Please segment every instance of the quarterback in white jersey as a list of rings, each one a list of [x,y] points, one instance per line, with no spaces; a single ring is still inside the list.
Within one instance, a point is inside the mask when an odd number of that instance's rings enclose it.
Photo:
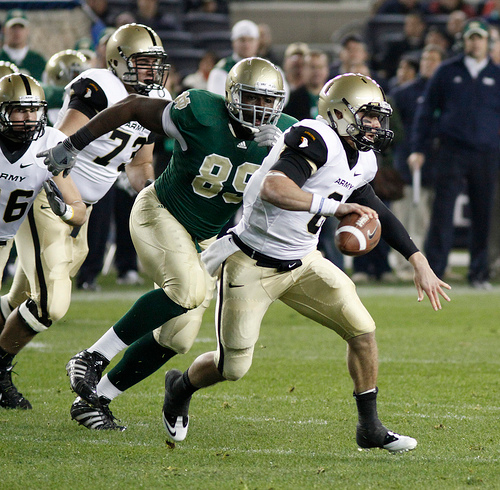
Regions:
[[[76,187],[71,178],[55,177],[51,181],[52,175],[37,154],[63,139],[66,135],[53,128],[47,128],[47,105],[42,87],[35,79],[23,74],[16,73],[0,78],[0,263],[0,280],[11,249],[12,243],[22,223],[32,221],[33,217],[32,204],[43,186],[47,190],[49,198],[43,212],[52,216],[66,226],[81,226],[86,218],[86,208]],[[12,383],[11,375],[13,358],[15,353],[12,347],[12,330],[2,322],[0,329],[0,407],[11,408],[31,408],[29,402],[20,394]],[[14,313],[22,331],[31,331],[39,313],[34,299],[25,297]],[[26,293],[35,290],[35,276],[29,276],[29,283]],[[47,228],[46,233],[50,234],[51,230]]]
[[[30,291],[30,296],[37,302],[38,314],[32,321],[32,333],[17,339],[17,353],[38,333],[43,331],[66,314],[71,300],[71,279],[77,272],[88,253],[87,236],[88,221],[80,228],[73,228],[46,212],[47,196],[42,191],[33,204],[33,220],[22,224],[16,237],[16,245],[21,267],[17,268],[10,294],[0,297],[1,324],[5,318],[6,324],[17,324],[19,336],[22,330],[16,316],[11,314],[12,310],[26,299],[26,291]],[[115,31],[108,41],[106,55],[109,69],[92,69],[85,71],[69,84],[57,126],[65,135],[72,135],[98,113],[132,93],[148,95],[154,90],[159,95],[169,96],[163,88],[168,71],[165,53],[160,39],[151,28],[138,24],[127,24]],[[154,179],[153,160],[153,144],[150,140],[150,131],[135,122],[130,122],[97,139],[78,154],[71,174],[90,215],[93,204],[100,200],[119,176],[119,167],[123,166],[134,189],[138,192]],[[36,280],[33,287],[26,279],[35,275]],[[82,141],[77,139],[76,144],[85,142],[85,132]]]
[[[263,316],[271,304],[278,299],[305,316],[333,330],[347,342],[347,365],[353,382],[359,420],[356,432],[356,442],[361,448],[378,447],[394,452],[413,450],[418,443],[415,439],[389,431],[377,417],[377,352],[374,321],[357,296],[355,286],[349,277],[316,250],[317,238],[324,217],[334,215],[339,218],[352,212],[381,220],[384,238],[408,259],[414,268],[418,299],[422,301],[424,290],[435,310],[441,308],[438,294],[449,300],[443,289],[450,287],[437,278],[400,223],[377,197],[368,183],[376,174],[375,150],[382,150],[393,139],[387,120],[392,110],[378,84],[368,77],[357,74],[345,74],[328,81],[320,93],[318,120],[305,120],[295,124],[280,139],[260,169],[254,174],[245,191],[243,218],[229,235],[216,241],[201,255],[209,271],[220,270],[216,329],[218,340],[218,351],[201,354],[184,374],[174,369],[166,373],[163,420],[171,440],[180,441],[187,436],[190,397],[197,390],[225,380],[239,380],[249,369]]]

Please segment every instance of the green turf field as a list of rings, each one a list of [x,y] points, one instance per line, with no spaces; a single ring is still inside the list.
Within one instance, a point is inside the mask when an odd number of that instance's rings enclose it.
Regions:
[[[224,383],[199,392],[192,399],[189,437],[174,448],[168,447],[161,419],[163,369],[110,404],[113,412],[128,428],[124,433],[91,431],[70,420],[69,408],[74,398],[63,366],[75,352],[89,346],[119,318],[145,289],[104,285],[102,293],[76,293],[67,317],[39,336],[19,355],[14,382],[33,405],[33,411],[0,410],[0,489],[138,489],[355,489],[423,489],[500,488],[500,390],[499,386],[500,348],[500,287],[489,293],[478,293],[458,284],[450,294],[453,300],[439,312],[433,312],[428,302],[418,304],[413,287],[359,287],[360,296],[376,320],[380,354],[379,393],[379,417],[390,429],[415,437],[420,445],[411,453],[392,455],[383,450],[359,451],[354,441],[356,413],[351,384],[345,365],[345,343],[333,333],[301,317],[280,303],[273,305],[265,318],[250,374],[237,383]],[[198,354],[214,348],[213,312],[211,308],[191,353],[173,358],[167,366],[184,370]]]

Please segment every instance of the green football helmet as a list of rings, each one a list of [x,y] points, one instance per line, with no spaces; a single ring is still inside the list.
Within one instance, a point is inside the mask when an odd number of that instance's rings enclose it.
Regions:
[[[164,50],[161,40],[154,30],[144,25],[135,23],[123,25],[112,34],[106,45],[106,58],[109,69],[125,84],[131,86],[137,93],[145,95],[152,90],[161,90],[166,82],[170,66],[166,61],[167,55]],[[140,79],[139,70],[149,70],[151,78],[141,81]],[[146,57],[155,59],[154,64],[138,64],[136,60],[141,60]]]
[[[270,62],[262,58],[253,57],[240,60],[229,72],[226,80],[225,91],[226,106],[232,118],[233,118],[244,126],[255,129],[259,127],[256,123],[257,119],[261,120],[263,124],[272,124],[276,125],[284,107],[285,94],[283,78],[278,68]],[[275,97],[273,108],[242,103],[242,92],[251,93],[273,97]]]
[[[383,89],[370,77],[361,74],[347,73],[338,76],[330,80],[325,84],[320,93],[318,105],[319,116],[325,120],[341,136],[351,137],[359,151],[368,151],[372,149],[376,151],[383,151],[392,141],[394,133],[388,129],[392,109],[385,96]],[[364,126],[359,113],[377,117],[381,127],[376,129],[365,125]]]
[[[47,105],[44,92],[39,82],[30,76],[18,73],[5,76],[0,79],[0,133],[11,140],[23,143],[36,140],[44,134],[47,121]],[[11,113],[16,109],[36,111],[36,120],[15,121],[11,121]]]
[[[60,87],[64,87],[74,79],[78,75],[90,67],[87,57],[79,51],[67,49],[56,53],[47,61],[44,72],[43,78],[43,82],[49,85]]]

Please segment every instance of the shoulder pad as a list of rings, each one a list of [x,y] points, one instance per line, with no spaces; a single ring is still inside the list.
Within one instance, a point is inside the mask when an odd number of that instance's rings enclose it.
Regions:
[[[318,168],[326,163],[328,151],[327,146],[321,135],[315,130],[309,127],[302,126],[298,126],[292,126],[285,136],[284,142],[288,147],[308,160],[314,162]]]
[[[218,123],[221,118],[221,109],[225,115],[226,111],[224,97],[205,90],[191,89],[179,95],[174,101],[173,109],[171,113],[178,111],[183,111],[186,109],[191,112],[193,118],[200,124],[204,126],[211,126]]]
[[[104,91],[98,83],[91,79],[85,78],[81,78],[75,81],[71,87],[70,94],[71,99],[78,99],[86,105],[91,106],[96,109],[97,113],[108,107],[108,100]]]

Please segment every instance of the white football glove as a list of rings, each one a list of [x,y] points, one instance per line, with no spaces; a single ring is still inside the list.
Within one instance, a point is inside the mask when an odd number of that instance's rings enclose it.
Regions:
[[[258,132],[254,136],[255,143],[256,141],[259,147],[271,147],[277,142],[279,138],[282,134],[282,131],[276,126],[271,124],[267,124],[260,127]]]
[[[44,163],[48,168],[49,171],[53,173],[53,175],[58,175],[62,170],[63,174],[63,178],[67,176],[75,164],[78,152],[72,144],[69,137],[62,142],[59,143],[54,147],[37,154],[37,157],[44,157]]]
[[[42,183],[45,190],[49,204],[53,212],[58,216],[65,221],[70,220],[73,216],[73,208],[65,203],[61,191],[53,180],[49,180]]]

